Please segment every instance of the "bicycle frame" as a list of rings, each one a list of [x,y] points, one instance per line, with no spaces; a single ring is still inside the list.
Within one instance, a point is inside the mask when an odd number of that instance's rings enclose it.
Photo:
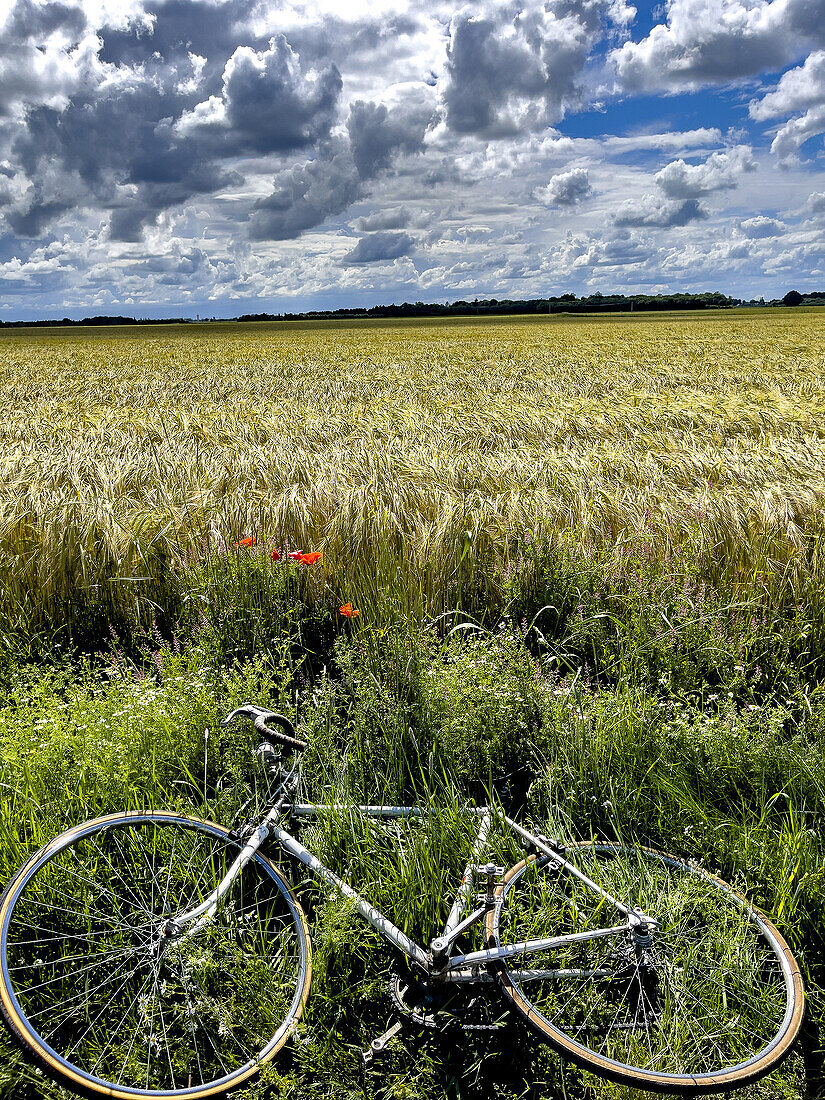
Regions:
[[[411,806],[277,803],[254,831],[222,880],[207,899],[195,908],[174,918],[174,925],[188,937],[214,916],[223,897],[254,854],[268,838],[275,839],[285,851],[308,869],[315,877],[332,885],[344,896],[351,899],[362,918],[430,977],[447,982],[483,982],[492,980],[491,965],[500,960],[552,950],[571,943],[625,934],[642,924],[650,922],[650,918],[629,908],[590,879],[541,838],[518,824],[495,807],[468,808],[466,812],[478,818],[478,829],[471,853],[442,933],[426,948],[412,940],[387,917],[314,855],[278,822],[286,812],[295,817],[315,817],[331,811],[354,810],[371,817],[398,819],[427,816],[429,809]],[[465,916],[475,883],[476,867],[485,847],[493,818],[511,829],[551,861],[558,870],[579,880],[616,909],[626,920],[612,927],[491,947],[453,956],[449,950],[460,934],[485,915],[494,903],[490,879],[485,903]],[[573,971],[560,969],[509,971],[516,982],[574,976]],[[575,976],[599,976],[607,971],[581,969]]]

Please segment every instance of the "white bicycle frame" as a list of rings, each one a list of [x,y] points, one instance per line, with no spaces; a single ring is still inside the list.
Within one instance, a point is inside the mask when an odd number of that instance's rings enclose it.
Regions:
[[[310,804],[277,804],[260,822],[215,890],[200,905],[174,918],[174,924],[186,938],[214,917],[221,900],[245,866],[268,838],[276,839],[282,848],[320,879],[334,886],[342,895],[352,900],[361,917],[432,978],[448,982],[481,982],[494,980],[489,966],[500,960],[554,950],[571,943],[627,934],[651,919],[619,901],[564,858],[563,854],[492,806],[466,809],[478,819],[478,829],[472,851],[441,936],[432,941],[428,950],[408,937],[393,922],[359,894],[277,822],[286,812],[296,817],[316,817],[330,812],[355,811],[371,817],[394,819],[422,817],[433,811],[421,807],[376,805]],[[465,916],[473,892],[477,870],[494,817],[506,825],[551,861],[557,871],[574,877],[615,908],[625,921],[612,927],[526,941],[454,955],[449,951],[459,935],[487,913],[492,904],[491,880],[488,880],[488,900]],[[557,969],[509,970],[513,980],[520,981],[607,975],[609,971]]]

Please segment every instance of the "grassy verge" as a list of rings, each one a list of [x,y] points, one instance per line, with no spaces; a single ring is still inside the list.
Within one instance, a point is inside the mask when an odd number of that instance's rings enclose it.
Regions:
[[[246,798],[251,769],[247,731],[219,731],[219,718],[248,697],[291,713],[309,742],[304,771],[306,797],[383,801],[424,800],[442,808],[432,827],[388,835],[344,814],[306,832],[315,851],[354,880],[410,933],[428,938],[445,917],[436,895],[460,875],[470,839],[454,807],[492,794],[517,814],[572,836],[624,837],[703,860],[774,916],[803,964],[812,998],[804,1046],[781,1070],[746,1093],[759,1100],[813,1097],[822,1089],[825,897],[825,694],[822,690],[823,644],[818,582],[792,597],[782,576],[709,577],[707,563],[686,548],[665,561],[639,544],[622,554],[595,551],[573,536],[544,542],[530,537],[494,583],[499,599],[474,602],[467,586],[464,609],[418,625],[400,615],[387,560],[344,592],[323,585],[313,563],[273,561],[266,547],[240,547],[193,563],[185,582],[189,598],[154,626],[112,632],[92,655],[53,651],[49,661],[7,660],[2,668],[0,866],[6,880],[29,852],[56,832],[89,816],[125,807],[170,806],[229,822]],[[316,979],[301,1042],[265,1076],[266,1095],[329,1097],[620,1097],[626,1093],[564,1064],[522,1029],[403,1036],[381,1072],[359,1076],[357,1052],[392,1018],[385,986],[394,961],[372,931],[324,891],[310,886],[302,891],[316,943]],[[27,1068],[4,1038],[0,1088],[9,1096],[53,1097],[57,1091]],[[348,620],[338,610],[347,595],[362,614]],[[492,997],[493,1022],[502,1006]]]

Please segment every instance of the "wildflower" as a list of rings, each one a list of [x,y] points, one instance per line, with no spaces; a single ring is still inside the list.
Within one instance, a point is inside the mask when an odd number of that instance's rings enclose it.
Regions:
[[[348,618],[353,618],[359,615],[360,613],[359,609],[353,607],[352,603],[347,603],[339,608],[340,614]]]
[[[270,556],[272,561],[279,561],[281,556],[277,549],[273,549]]]
[[[322,558],[322,552],[305,553],[301,551],[294,551],[288,553],[287,557],[291,560],[295,561],[301,564],[313,564]]]
[[[250,547],[255,546],[257,541],[255,536],[247,537],[237,541],[234,545],[237,547]]]

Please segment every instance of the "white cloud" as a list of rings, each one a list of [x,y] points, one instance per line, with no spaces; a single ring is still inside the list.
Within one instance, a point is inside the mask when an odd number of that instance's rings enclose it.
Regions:
[[[773,295],[767,276],[825,286],[821,223],[825,208],[825,171],[816,156],[798,166],[804,142],[822,131],[823,0],[670,0],[659,28],[632,44],[633,8],[622,0],[428,0],[200,0],[192,3],[164,0],[0,0],[0,277],[8,294],[0,303],[4,319],[25,305],[40,315],[107,302],[139,314],[212,301],[232,312],[336,305],[420,294],[534,296],[550,285],[571,290],[696,287]],[[681,100],[669,99],[653,114],[645,104],[634,133],[612,115],[611,78],[631,109],[635,91],[717,87],[752,78],[773,81],[752,96],[750,137],[736,137],[728,130],[732,96],[723,94],[721,115],[708,108],[705,126],[680,130]],[[601,115],[575,116],[598,96]]]
[[[669,199],[686,199],[697,198],[715,191],[734,189],[737,185],[738,177],[741,173],[755,170],[756,165],[751,148],[745,146],[738,146],[724,152],[715,151],[703,163],[691,165],[680,159],[670,162],[655,175],[654,181]]]
[[[740,228],[746,237],[753,239],[761,239],[778,236],[784,233],[786,228],[785,224],[773,218],[759,215],[741,222]]]
[[[667,23],[656,24],[642,41],[625,43],[611,53],[610,60],[621,87],[627,91],[679,91],[755,77],[764,71],[784,68],[812,45],[825,44],[825,23],[820,0],[667,0]]]
[[[825,49],[810,53],[803,64],[785,73],[774,90],[751,102],[749,110],[752,118],[761,121],[784,116],[797,112],[803,112],[799,117],[791,119],[780,128],[773,141],[770,149],[782,159],[790,159],[797,156],[803,144],[813,137],[825,132]]]
[[[694,221],[703,220],[709,216],[707,210],[694,198],[687,198],[680,200],[664,199],[659,195],[647,193],[638,198],[631,198],[624,201],[617,209],[613,218],[614,225],[622,227],[656,227],[663,228],[682,227]]]
[[[536,190],[535,196],[538,201],[550,206],[573,206],[585,199],[591,192],[587,167],[577,167],[553,176],[545,187]]]
[[[615,0],[527,0],[517,5],[499,0],[489,0],[460,9],[452,18],[445,79],[441,83],[447,123],[453,132],[495,138],[540,129],[563,117],[567,110],[584,102],[583,70],[591,51],[612,23],[628,23],[633,9]]]

